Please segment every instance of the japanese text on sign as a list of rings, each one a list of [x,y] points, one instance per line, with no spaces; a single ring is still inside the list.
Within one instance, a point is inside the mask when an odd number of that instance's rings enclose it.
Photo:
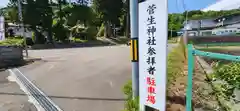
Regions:
[[[147,89],[148,94],[147,99],[146,97],[148,103],[153,104],[157,103],[156,102],[156,96],[155,98],[156,92],[156,88],[155,77],[154,77],[156,69],[155,67],[156,61],[155,57],[156,55],[155,44],[156,46],[156,36],[155,31],[156,33],[156,28],[155,13],[154,13],[156,8],[157,8],[155,4],[150,4],[147,9],[148,14],[147,25],[147,35],[148,39],[147,39],[146,43],[148,46],[148,48],[146,62],[148,64],[148,68],[146,69],[148,73],[147,74]]]

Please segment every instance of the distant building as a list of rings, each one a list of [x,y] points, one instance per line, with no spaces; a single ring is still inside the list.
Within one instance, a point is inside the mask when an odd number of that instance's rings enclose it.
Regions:
[[[204,11],[215,11],[226,10],[239,9],[240,7],[240,0],[218,0],[217,2],[201,10]]]
[[[19,26],[19,25],[11,23],[8,23],[8,29],[6,30],[12,30],[12,31],[14,34],[14,36],[23,36],[24,29],[22,29],[24,28]],[[29,38],[33,37],[32,36],[32,31],[27,28],[25,30],[25,36]]]
[[[203,35],[216,35],[233,34],[240,33],[240,14],[232,14],[234,15],[223,16],[216,18],[205,19],[197,20],[190,20],[186,22],[184,22],[184,29],[189,31],[188,32],[189,36]]]

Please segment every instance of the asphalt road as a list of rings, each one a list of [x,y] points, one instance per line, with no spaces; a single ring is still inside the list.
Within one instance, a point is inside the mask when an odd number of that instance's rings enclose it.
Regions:
[[[104,47],[81,48],[63,49],[39,50],[33,50],[29,51],[29,55],[33,57],[40,57],[44,60],[22,67],[18,69],[42,91],[52,99],[55,104],[65,111],[118,111],[123,110],[124,106],[124,96],[122,92],[122,87],[127,81],[131,79],[131,70],[130,53],[129,47],[125,46],[108,46]],[[172,49],[176,45],[168,45],[168,51]]]
[[[122,90],[123,85],[129,80],[131,79],[131,65],[129,52],[128,47],[124,46],[112,46],[110,47],[81,48],[67,49],[44,50],[30,51],[29,54],[34,57],[41,57],[43,60],[27,66],[19,68],[22,73],[26,76],[47,95],[58,105],[65,111],[119,111],[123,109],[124,97]]]

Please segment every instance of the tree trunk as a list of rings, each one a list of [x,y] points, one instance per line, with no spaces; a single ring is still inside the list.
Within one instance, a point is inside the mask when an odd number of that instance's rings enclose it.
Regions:
[[[110,26],[111,24],[112,23],[108,22],[108,37],[112,37],[112,27]]]
[[[107,38],[108,36],[108,25],[106,21],[104,24],[104,37]]]
[[[48,41],[49,43],[53,43],[53,38],[52,29],[50,27],[47,31],[48,33],[48,37],[47,35]]]

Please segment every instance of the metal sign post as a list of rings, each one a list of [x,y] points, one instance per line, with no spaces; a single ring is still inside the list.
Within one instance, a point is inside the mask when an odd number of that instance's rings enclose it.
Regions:
[[[138,59],[137,55],[138,57],[138,42],[137,44],[138,38],[138,0],[130,0],[130,13],[131,25],[130,23],[131,31],[131,47],[132,51],[131,49],[132,55],[132,85],[133,97],[138,97],[139,95],[139,72]]]
[[[25,48],[26,57],[28,57],[28,52],[27,48],[28,50],[27,43],[26,37],[27,38],[25,35],[25,29],[23,21],[22,11],[21,0],[18,0],[18,9],[19,15],[19,19],[21,23],[21,26],[19,27],[23,28],[23,34],[22,34],[24,38],[24,42]]]
[[[167,45],[168,23],[168,19],[167,0],[146,0],[139,3],[139,22],[138,20],[139,28],[139,63],[139,67],[140,95],[140,111],[166,111],[166,86],[167,80],[166,82],[167,72]]]
[[[5,39],[5,21],[4,16],[0,16],[0,41],[6,40]]]

